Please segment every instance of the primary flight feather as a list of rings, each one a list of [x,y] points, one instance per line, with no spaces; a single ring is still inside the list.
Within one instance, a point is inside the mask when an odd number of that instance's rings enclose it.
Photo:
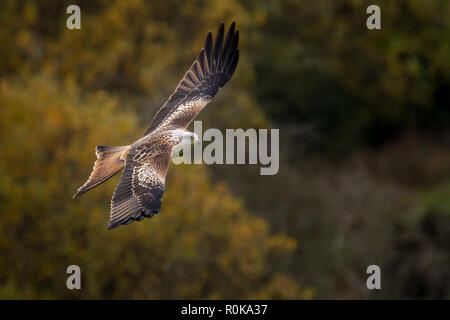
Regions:
[[[173,149],[198,139],[197,135],[185,130],[201,110],[213,99],[219,88],[224,86],[232,76],[236,68],[239,57],[239,51],[238,46],[239,36],[233,21],[225,37],[223,22],[220,26],[214,42],[210,31],[207,35],[204,48],[200,50],[198,56],[177,86],[175,90],[154,117],[143,137],[128,146],[96,146],[96,153],[97,158],[92,172],[86,183],[77,190],[74,198],[92,189],[110,178],[124,168],[123,175],[114,192],[111,202],[110,222],[107,229],[112,229],[121,225],[150,218],[161,210],[161,199],[164,192],[166,175],[172,155]]]

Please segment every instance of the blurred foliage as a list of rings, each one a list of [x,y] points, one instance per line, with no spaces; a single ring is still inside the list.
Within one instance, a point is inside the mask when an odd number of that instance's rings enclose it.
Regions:
[[[450,2],[442,0],[406,0],[377,2],[360,0],[274,1],[239,0],[151,1],[98,1],[4,0],[0,12],[0,201],[0,298],[450,298],[450,229],[450,111],[450,19]],[[70,197],[88,175],[93,162],[95,145],[125,145],[141,136],[155,112],[168,97],[203,44],[206,31],[215,30],[221,21],[236,21],[240,32],[241,59],[234,78],[197,118],[204,121],[203,128],[280,127],[281,138],[280,173],[275,176],[259,176],[258,166],[170,166],[161,216],[112,231],[106,231],[109,200],[119,176],[75,201]],[[65,268],[71,264],[79,264],[83,273],[82,292],[71,292],[65,288]],[[382,271],[382,291],[369,292],[365,286],[367,265],[379,264]],[[82,8],[82,30],[69,31],[65,26],[67,5],[75,3]],[[367,5],[379,4],[382,14],[382,30],[368,31],[365,25]]]
[[[310,148],[342,155],[360,146],[379,145],[396,136],[404,129],[436,129],[450,126],[450,64],[449,21],[450,5],[448,1],[434,0],[425,2],[418,0],[390,1],[340,0],[335,1],[319,0],[312,3],[294,0],[261,2],[256,0],[245,2],[258,17],[254,30],[252,42],[257,49],[252,52],[252,58],[255,63],[255,73],[258,83],[254,90],[263,107],[274,120],[312,127]],[[378,4],[381,9],[382,30],[373,32],[366,29],[366,7],[371,4]]]
[[[106,230],[108,205],[117,178],[76,202],[70,197],[92,164],[94,146],[100,141],[107,143],[124,142],[139,136],[136,117],[132,113],[121,111],[115,99],[102,91],[82,98],[73,84],[59,85],[47,76],[38,76],[17,82],[2,81],[0,88],[0,104],[5,106],[0,123],[1,133],[0,170],[1,174],[0,197],[3,203],[0,225],[0,278],[2,282],[1,297],[45,298],[66,297],[99,298],[232,298],[237,297],[298,298],[309,293],[301,291],[289,276],[276,268],[278,261],[284,259],[296,246],[295,240],[279,235],[270,235],[268,225],[264,220],[250,216],[239,201],[232,196],[224,184],[211,184],[205,168],[194,166],[172,167],[169,173],[163,213],[146,223],[136,223],[113,232]],[[72,293],[65,286],[65,268],[71,264],[79,264],[83,273],[83,291]]]

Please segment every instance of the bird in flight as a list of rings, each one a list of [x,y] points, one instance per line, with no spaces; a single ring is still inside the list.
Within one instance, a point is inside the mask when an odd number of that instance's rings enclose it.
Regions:
[[[90,190],[104,182],[123,169],[123,175],[114,192],[111,202],[110,221],[108,229],[113,229],[122,225],[152,217],[155,213],[159,214],[161,207],[161,200],[165,187],[165,179],[171,158],[178,154],[173,150],[179,150],[184,146],[199,141],[198,137],[195,133],[185,130],[201,110],[213,99],[219,88],[223,87],[231,78],[236,68],[239,58],[238,41],[240,37],[233,21],[225,37],[223,23],[221,23],[214,42],[210,31],[207,36],[204,47],[169,98],[155,115],[143,137],[127,146],[96,146],[96,153],[97,158],[91,174],[86,183],[77,190],[74,198]]]

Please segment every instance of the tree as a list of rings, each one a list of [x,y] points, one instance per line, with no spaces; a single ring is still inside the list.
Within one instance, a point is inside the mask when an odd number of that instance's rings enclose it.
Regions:
[[[286,273],[273,268],[280,260],[287,259],[295,246],[295,240],[282,235],[271,235],[267,221],[251,216],[244,208],[241,201],[232,196],[225,184],[212,184],[204,166],[172,166],[169,172],[162,213],[154,218],[111,231],[106,230],[110,199],[118,177],[76,200],[72,200],[73,193],[88,175],[95,157],[94,148],[96,144],[126,144],[142,134],[133,113],[120,110],[116,99],[103,92],[82,96],[74,83],[60,85],[47,75],[39,75],[26,80],[2,81],[0,88],[0,104],[4,106],[0,123],[0,197],[2,201],[0,225],[0,297],[5,298],[236,298],[268,297],[297,298],[304,294]],[[73,264],[79,265],[82,272],[82,290],[69,291],[66,287],[66,267]]]

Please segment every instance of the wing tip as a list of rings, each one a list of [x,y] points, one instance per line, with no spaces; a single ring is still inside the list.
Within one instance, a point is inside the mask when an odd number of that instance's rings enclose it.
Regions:
[[[150,210],[146,210],[142,209],[139,216],[132,217],[128,217],[125,219],[120,220],[116,221],[110,221],[107,230],[112,230],[122,225],[127,225],[133,222],[139,222],[143,220],[146,218],[151,219],[155,214],[159,215],[160,213],[160,209]]]
[[[85,185],[84,185],[80,187],[73,196],[72,198],[75,199],[79,197],[81,195],[85,193],[91,189],[85,188]]]
[[[217,33],[214,38],[211,31],[208,32],[205,42],[205,47],[200,50],[196,58],[176,88],[174,92],[154,117],[144,136],[146,136],[158,128],[161,124],[162,120],[170,113],[173,106],[168,103],[177,100],[181,95],[186,96],[186,92],[180,92],[183,88],[179,85],[186,79],[190,82],[194,83],[197,87],[208,77],[216,75],[217,77],[213,84],[215,87],[210,96],[213,97],[217,92],[219,88],[224,86],[231,78],[236,68],[239,57],[235,58],[240,54],[238,52],[239,30],[236,29],[236,22],[233,20],[225,36],[225,23],[221,20]]]
[[[239,30],[236,29],[236,21],[232,22],[228,30],[226,39],[223,39],[223,34],[225,26],[224,22],[222,21],[217,32],[215,39],[213,37],[211,30],[207,34],[204,47],[199,52],[190,70],[196,72],[200,79],[207,77],[210,74],[216,72],[222,72],[227,70],[233,62],[233,59],[238,47],[239,37]],[[200,68],[195,68],[196,61],[199,64]],[[213,40],[217,41],[213,45]],[[217,42],[218,39],[220,43]]]
[[[122,224],[120,223],[119,223],[115,222],[117,223],[112,223],[110,222],[107,228],[107,230],[112,230],[120,226]]]

